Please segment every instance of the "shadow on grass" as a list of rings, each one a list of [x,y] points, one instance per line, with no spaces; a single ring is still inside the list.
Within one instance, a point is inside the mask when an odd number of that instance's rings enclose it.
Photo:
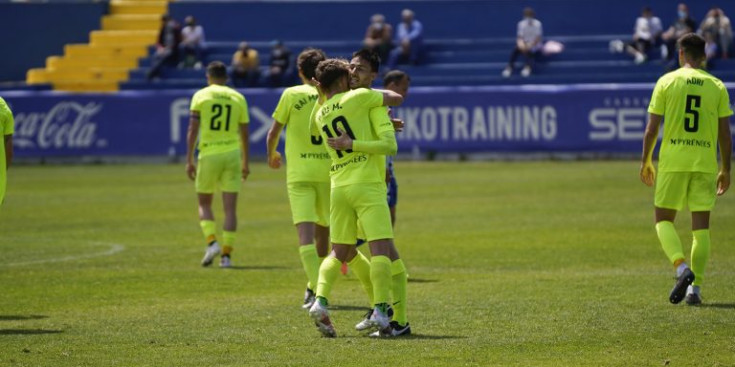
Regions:
[[[49,318],[47,317],[49,316],[41,315],[0,315],[0,321],[13,321],[34,320]]]
[[[430,279],[412,278],[410,277],[406,280],[410,283],[435,283],[440,281],[437,279]]]
[[[281,266],[230,266],[230,267],[226,269],[233,270],[280,270],[289,269],[289,267]]]
[[[735,303],[703,303],[703,304],[696,306],[698,307],[707,308],[728,309],[735,309]]]
[[[63,330],[55,330],[33,329],[0,329],[0,335],[31,335],[50,334],[54,334],[63,333]]]

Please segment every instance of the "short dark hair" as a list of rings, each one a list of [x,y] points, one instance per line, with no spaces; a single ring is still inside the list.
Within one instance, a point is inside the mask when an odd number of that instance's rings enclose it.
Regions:
[[[383,79],[383,86],[386,87],[392,83],[398,83],[404,79],[405,78],[407,78],[410,82],[410,78],[408,74],[400,70],[392,70],[385,74],[385,75]]]
[[[309,48],[305,48],[299,55],[297,61],[298,68],[306,79],[310,80],[315,77],[315,71],[320,62],[326,60],[326,54],[321,49]]]
[[[353,59],[354,58],[358,57],[366,61],[370,64],[371,71],[376,73],[380,70],[381,59],[379,55],[376,51],[366,48],[357,51],[352,54]]]
[[[206,72],[209,77],[214,79],[225,80],[227,79],[227,68],[223,62],[219,61],[211,61],[207,67]]]
[[[349,77],[349,65],[344,59],[333,59],[335,58],[322,61],[319,63],[316,69],[315,74],[317,80],[323,89],[331,89],[336,81],[344,77]]]
[[[680,37],[677,41],[679,48],[683,50],[684,54],[693,61],[700,61],[706,58],[705,47],[705,41],[702,37],[695,33],[688,33]]]

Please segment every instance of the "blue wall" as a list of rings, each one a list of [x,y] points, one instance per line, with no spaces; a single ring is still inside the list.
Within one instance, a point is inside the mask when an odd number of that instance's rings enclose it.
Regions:
[[[0,81],[17,81],[24,80],[28,69],[38,67],[44,67],[47,56],[63,54],[63,45],[69,43],[85,43],[89,41],[89,32],[100,28],[101,17],[107,12],[108,6],[107,2],[89,3],[59,3],[0,3],[0,24],[3,30],[2,50],[3,55],[0,59]]]
[[[204,27],[209,39],[234,41],[244,39],[261,41],[277,38],[289,40],[340,40],[361,38],[372,14],[383,13],[392,25],[400,21],[400,11],[405,8],[414,9],[417,18],[424,24],[427,38],[459,38],[515,36],[515,27],[521,16],[522,8],[527,5],[534,8],[548,35],[607,34],[632,34],[634,23],[643,5],[650,5],[667,27],[675,19],[677,2],[670,0],[620,0],[612,1],[590,0],[531,0],[525,1],[499,0],[480,1],[464,0],[441,0],[437,1],[379,1],[357,2],[213,2],[181,1],[171,3],[170,12],[177,20],[193,14]],[[710,6],[719,2],[727,14],[735,11],[735,6],[722,1],[698,1],[690,1],[690,8],[696,20],[700,21]]]

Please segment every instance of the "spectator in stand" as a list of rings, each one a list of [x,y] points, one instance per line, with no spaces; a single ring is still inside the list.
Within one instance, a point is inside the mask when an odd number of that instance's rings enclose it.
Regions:
[[[181,66],[186,67],[193,67],[199,70],[202,66],[203,58],[206,47],[205,42],[205,37],[203,27],[197,24],[193,16],[187,16],[185,19],[185,26],[181,31],[181,38],[180,51],[183,56],[183,60]]]
[[[250,47],[248,43],[244,41],[239,44],[238,50],[233,55],[231,63],[231,77],[234,87],[241,87],[245,86],[250,87],[256,86],[260,75],[260,64],[258,51]]]
[[[729,19],[720,8],[715,7],[710,10],[700,26],[699,32],[706,40],[708,39],[713,40],[717,47],[717,54],[724,59],[729,58],[729,52],[733,42],[733,32],[731,23]]]
[[[163,15],[161,19],[162,23],[151,68],[146,75],[149,81],[160,77],[161,70],[165,66],[174,66],[178,63],[179,55],[179,45],[181,41],[181,32],[179,23],[167,15]]]
[[[364,47],[378,53],[382,60],[386,60],[389,53],[392,48],[393,27],[385,22],[385,17],[381,14],[376,14],[371,17],[371,22],[367,29],[363,43]]]
[[[523,11],[524,18],[517,23],[517,34],[516,45],[510,57],[509,63],[502,73],[502,77],[510,77],[513,71],[515,62],[519,55],[523,54],[526,60],[525,65],[521,72],[522,77],[528,77],[531,73],[534,66],[535,60],[539,54],[542,47],[543,30],[541,22],[535,18],[535,12],[531,7],[526,7]]]
[[[279,87],[288,82],[290,74],[289,70],[290,62],[290,51],[284,46],[283,42],[279,40],[275,40],[270,55],[268,77],[268,84],[272,87]]]
[[[679,38],[685,34],[695,32],[697,27],[696,22],[690,15],[688,7],[685,3],[679,3],[677,9],[677,18],[667,30],[662,35],[662,41],[664,42],[666,49],[666,59],[672,59],[677,58],[678,52],[676,52],[676,45]]]
[[[658,44],[660,41],[663,30],[662,24],[659,18],[653,15],[653,10],[649,7],[644,7],[640,17],[636,19],[634,38],[626,47],[626,51],[633,57],[636,64],[641,64],[647,60],[647,54],[650,49]]]
[[[409,9],[404,9],[401,14],[402,18],[402,22],[397,27],[396,42],[397,46],[389,53],[387,65],[388,70],[392,70],[400,62],[407,62],[414,65],[419,63],[423,44],[423,27],[421,23],[415,19],[415,15],[413,11]]]

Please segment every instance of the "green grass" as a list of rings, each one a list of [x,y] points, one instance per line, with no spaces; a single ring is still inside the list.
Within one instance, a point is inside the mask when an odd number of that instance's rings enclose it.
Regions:
[[[704,307],[672,306],[667,301],[673,273],[658,244],[652,222],[652,190],[639,183],[636,162],[579,162],[463,163],[397,163],[400,191],[396,243],[409,269],[409,316],[415,336],[403,339],[373,340],[355,332],[353,326],[363,315],[366,298],[354,276],[339,279],[331,298],[338,339],[322,339],[300,306],[305,280],[299,260],[285,189],[285,173],[256,164],[239,200],[239,235],[234,258],[235,270],[204,269],[198,265],[203,249],[192,185],[180,165],[22,166],[10,169],[9,193],[0,215],[0,366],[492,366],[735,366],[735,225],[735,192],[720,198],[712,216],[712,254],[703,291]],[[688,213],[676,219],[683,243],[690,243]]]

